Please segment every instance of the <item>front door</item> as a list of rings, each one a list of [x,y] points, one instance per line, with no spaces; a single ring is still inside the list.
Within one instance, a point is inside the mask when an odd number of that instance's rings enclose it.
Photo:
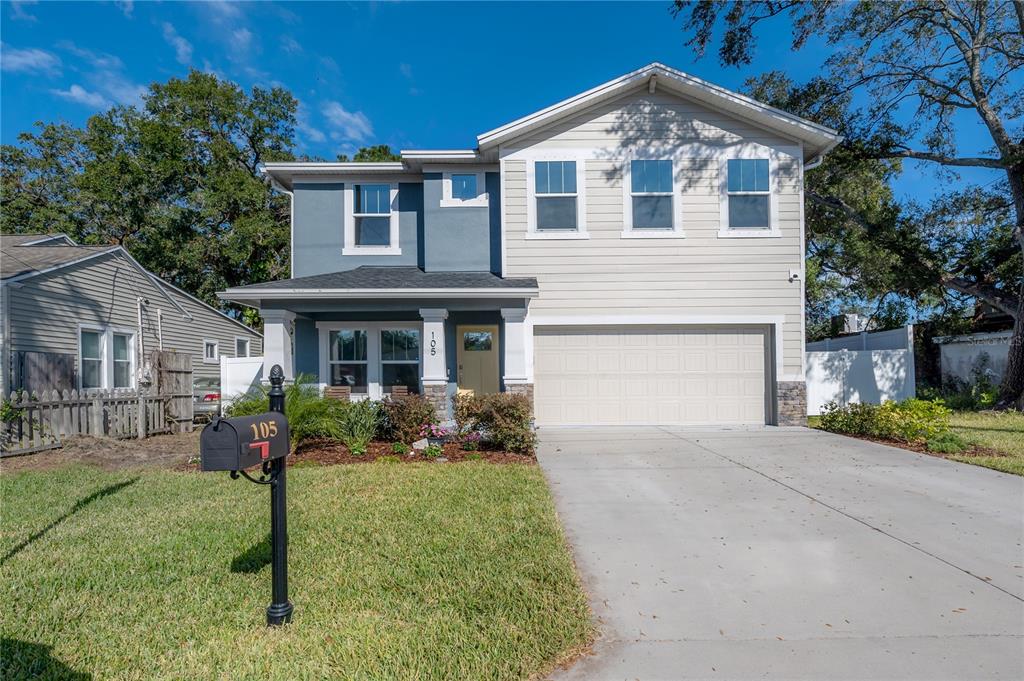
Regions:
[[[482,325],[458,325],[457,330],[457,338],[458,388],[480,394],[499,392],[499,355],[498,326]]]

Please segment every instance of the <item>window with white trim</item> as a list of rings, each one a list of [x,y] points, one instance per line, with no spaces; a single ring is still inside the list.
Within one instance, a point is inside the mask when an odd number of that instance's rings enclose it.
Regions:
[[[453,199],[457,199],[463,201],[474,199],[479,195],[478,189],[477,176],[475,173],[461,174],[463,173],[452,173],[451,178],[452,187],[451,190]]]
[[[534,161],[534,177],[536,228],[538,232],[579,231],[577,176],[576,161]]]
[[[131,388],[133,383],[132,378],[132,335],[119,333],[112,333],[112,355],[113,377],[112,388]]]
[[[440,203],[441,207],[484,207],[488,206],[489,196],[486,189],[484,172],[471,169],[456,171],[445,171],[442,175],[442,194]]]
[[[354,191],[355,197],[355,203],[353,211],[354,222],[354,245],[359,246],[390,246],[390,229],[391,213],[390,184],[357,184]]]
[[[329,386],[348,386],[353,394],[366,394],[368,390],[368,334],[366,329],[349,328],[330,331],[328,339],[329,351],[328,363],[329,375]]]
[[[727,178],[726,182],[727,198],[727,224],[729,230],[756,230],[767,231],[772,229],[770,198],[770,171],[768,159],[729,159],[726,166]]]
[[[235,345],[236,343],[235,354],[236,357],[250,357],[250,339],[236,336]]]
[[[219,363],[219,342],[216,340],[204,339],[203,344],[203,359],[204,363]]]
[[[81,329],[80,334],[80,385],[82,389],[98,389],[104,387],[104,363],[103,332]]]
[[[396,328],[394,329],[381,329],[380,336],[381,386],[384,394],[390,394],[394,386],[405,386],[410,393],[418,393],[420,376],[420,333],[419,329]]]
[[[631,230],[670,230],[674,228],[673,171],[671,160],[631,160],[630,167]]]

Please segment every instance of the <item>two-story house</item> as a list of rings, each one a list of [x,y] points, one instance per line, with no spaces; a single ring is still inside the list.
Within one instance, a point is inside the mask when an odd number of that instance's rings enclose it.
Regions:
[[[665,66],[655,63],[478,136],[474,149],[402,151],[400,163],[267,163],[264,170],[276,187],[292,196],[292,279],[229,289],[223,298],[259,308],[265,322],[266,364],[281,363],[287,375],[312,374],[325,386],[349,386],[353,394],[378,398],[400,385],[427,395],[442,410],[455,390],[522,392],[533,397],[537,425],[600,424],[792,424],[805,422],[803,172],[841,140],[834,131]]]

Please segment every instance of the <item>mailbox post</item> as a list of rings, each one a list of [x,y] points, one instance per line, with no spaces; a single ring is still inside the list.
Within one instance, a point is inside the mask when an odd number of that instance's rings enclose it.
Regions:
[[[280,625],[291,621],[293,606],[288,597],[287,553],[286,484],[286,456],[272,460],[270,477],[271,493],[272,584],[272,602],[267,610],[267,620],[268,626]],[[282,386],[284,378],[283,371],[280,365],[274,365],[270,371],[269,411],[285,415],[285,396]]]
[[[282,387],[284,376],[280,366],[275,365],[270,373],[269,411],[258,415],[216,419],[204,428],[200,440],[201,467],[202,471],[229,471],[232,479],[243,477],[255,483],[271,487],[272,601],[266,612],[268,626],[282,625],[291,621],[293,606],[288,599],[287,574],[286,462],[290,449],[289,427],[285,413],[285,396]],[[245,469],[261,466],[256,478]]]

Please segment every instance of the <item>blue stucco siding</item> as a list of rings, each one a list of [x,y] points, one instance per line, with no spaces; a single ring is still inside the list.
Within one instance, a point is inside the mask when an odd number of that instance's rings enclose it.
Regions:
[[[442,207],[442,173],[426,173],[424,177],[423,191],[424,213],[424,259],[423,268],[427,271],[488,271],[500,273],[500,181],[498,173],[487,173],[484,181],[490,197],[488,206],[464,207]]]
[[[319,344],[318,333],[314,320],[302,318],[296,318],[294,336],[294,361],[296,374],[307,374],[317,378],[319,371]]]
[[[423,242],[424,208],[422,183],[399,183],[399,243],[402,255],[374,256],[342,255],[344,228],[344,183],[296,183],[294,187],[293,262],[293,278],[349,270],[364,265],[423,266],[423,259],[418,245]]]

